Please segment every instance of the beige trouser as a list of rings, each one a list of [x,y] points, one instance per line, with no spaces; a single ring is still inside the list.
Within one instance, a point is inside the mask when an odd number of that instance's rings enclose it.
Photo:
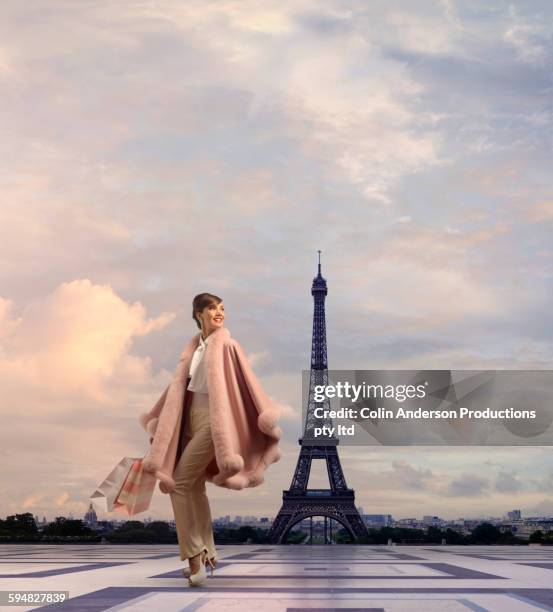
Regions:
[[[188,559],[200,553],[206,547],[210,558],[216,556],[209,502],[206,493],[205,469],[215,456],[209,419],[209,411],[208,394],[194,393],[187,390],[184,405],[184,448],[174,472],[175,488],[170,495],[174,513],[181,560]]]

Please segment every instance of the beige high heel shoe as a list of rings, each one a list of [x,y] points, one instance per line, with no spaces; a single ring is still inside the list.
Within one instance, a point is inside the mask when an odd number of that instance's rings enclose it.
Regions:
[[[206,562],[206,558],[208,553],[207,549],[204,548],[201,554],[200,559],[200,568],[197,573],[190,574],[188,580],[190,586],[200,586],[205,583],[207,579]]]
[[[211,575],[213,575],[213,569],[217,567],[217,565],[218,561],[216,556],[214,556],[205,560],[205,564],[206,566],[208,562],[211,566]],[[191,574],[190,568],[185,566],[182,570],[184,576],[188,578]]]

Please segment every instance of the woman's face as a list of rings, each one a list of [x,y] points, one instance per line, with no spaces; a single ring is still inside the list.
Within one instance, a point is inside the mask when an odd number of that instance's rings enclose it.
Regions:
[[[217,329],[223,326],[225,314],[223,301],[218,304],[211,304],[205,307],[202,312],[197,313],[197,317],[199,318],[204,336],[206,336]]]

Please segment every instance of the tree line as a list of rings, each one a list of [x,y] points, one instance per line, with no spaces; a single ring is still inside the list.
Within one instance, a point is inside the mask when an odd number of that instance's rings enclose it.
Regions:
[[[32,513],[23,513],[9,516],[0,520],[0,543],[56,543],[87,542],[163,544],[178,544],[175,530],[166,521],[154,521],[146,523],[136,520],[128,520],[110,531],[101,533],[89,527],[82,519],[70,519],[60,516],[39,530]],[[370,528],[367,536],[357,540],[357,544],[386,544],[390,541],[397,544],[439,544],[444,543],[450,545],[480,545],[501,544],[510,545],[534,543],[553,546],[553,531],[536,530],[526,539],[518,537],[510,531],[502,531],[489,522],[483,522],[475,527],[470,534],[461,534],[449,528],[444,530],[431,525],[427,530],[394,527]],[[267,539],[268,529],[249,526],[241,526],[236,528],[226,527],[214,527],[214,536],[216,544],[238,544],[242,543],[261,544],[269,543]],[[305,543],[309,536],[304,532],[297,529],[288,534],[287,542],[291,544]],[[353,543],[346,529],[341,528],[333,533],[332,540],[337,544]]]

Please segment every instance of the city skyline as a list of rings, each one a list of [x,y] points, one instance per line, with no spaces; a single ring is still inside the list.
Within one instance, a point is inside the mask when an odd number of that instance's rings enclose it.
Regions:
[[[494,515],[466,516],[447,517],[435,515],[428,515],[416,516],[410,515],[394,517],[391,513],[365,513],[360,505],[357,510],[365,520],[369,517],[378,517],[381,519],[386,517],[392,522],[396,523],[410,521],[421,522],[419,523],[438,521],[444,522],[467,521],[484,521],[488,520],[505,521],[540,519],[553,521],[553,515],[531,516],[523,516],[520,510],[506,510],[500,516]],[[214,523],[225,521],[235,523],[248,520],[265,521],[268,527],[277,515],[234,515],[226,514],[213,516]],[[147,512],[140,517],[127,517],[115,515],[97,521],[111,521],[119,523],[129,520],[139,520],[146,523],[158,520],[164,520],[169,523],[175,523],[174,516],[163,519],[149,516]],[[45,516],[41,517],[34,515],[35,523],[53,522],[57,516],[49,519]],[[66,518],[72,520],[79,519],[71,513]],[[92,509],[97,516],[96,509],[92,503]],[[90,504],[86,514],[90,511]],[[317,517],[319,521],[324,517]],[[379,522],[376,518],[372,522]]]

